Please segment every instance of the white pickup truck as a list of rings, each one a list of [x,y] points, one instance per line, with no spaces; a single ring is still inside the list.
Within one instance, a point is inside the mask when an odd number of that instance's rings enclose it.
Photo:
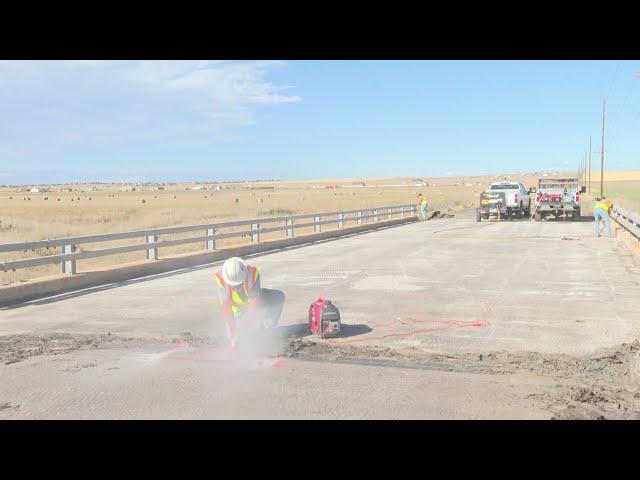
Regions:
[[[501,205],[501,210],[500,215],[504,215],[510,218],[512,214],[516,214],[520,218],[531,213],[531,200],[529,195],[533,190],[527,190],[522,182],[497,182],[492,184],[484,191],[487,193],[504,193],[505,204]],[[482,211],[483,218],[487,218],[495,213],[491,211]]]

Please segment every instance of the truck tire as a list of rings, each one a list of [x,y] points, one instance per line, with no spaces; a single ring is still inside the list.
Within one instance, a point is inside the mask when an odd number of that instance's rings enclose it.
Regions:
[[[479,210],[477,210],[476,213],[476,220],[477,222],[481,222],[481,216],[482,216]]]
[[[522,219],[524,216],[524,212],[522,203],[520,203],[520,207],[517,213],[517,218]]]
[[[572,221],[580,221],[581,215],[580,217],[580,212],[574,212],[572,216]]]
[[[535,221],[540,221],[542,220],[542,216],[541,213],[535,213]]]
[[[528,206],[524,211],[525,215],[529,217],[531,216],[531,207],[530,202]]]

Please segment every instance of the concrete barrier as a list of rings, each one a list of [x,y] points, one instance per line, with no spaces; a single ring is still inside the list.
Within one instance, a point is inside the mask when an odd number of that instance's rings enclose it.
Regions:
[[[18,284],[0,287],[0,307],[12,305],[45,297],[152,275],[164,273],[225,260],[233,256],[243,256],[296,246],[300,246],[314,242],[390,227],[417,221],[416,215],[393,220],[345,228],[337,230],[259,243],[254,243],[201,253],[191,253],[164,258],[150,262],[146,261],[135,262],[115,267],[107,267],[87,272],[80,272],[75,275],[62,274],[33,280]]]
[[[622,241],[634,257],[636,261],[640,262],[640,241],[627,231],[621,224],[617,222],[613,216],[611,218],[611,227],[612,235],[616,238]]]

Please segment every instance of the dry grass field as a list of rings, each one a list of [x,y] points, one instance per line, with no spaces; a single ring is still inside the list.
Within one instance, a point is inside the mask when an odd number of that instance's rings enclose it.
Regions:
[[[54,186],[47,192],[23,192],[16,188],[0,188],[0,244],[74,236],[211,223],[309,213],[315,213],[416,203],[416,195],[421,191],[429,201],[429,210],[451,213],[476,207],[479,193],[492,182],[504,177],[471,177],[423,178],[430,186],[416,186],[413,178],[346,179],[332,180],[226,183],[221,190],[206,189],[213,185],[201,185],[204,190],[188,190],[192,185],[172,185],[156,191],[145,185],[141,191],[122,191],[120,185],[84,185]],[[605,175],[605,195],[640,211],[640,172],[616,172]],[[45,266],[0,273],[0,286],[60,273],[60,265],[54,264]],[[142,251],[78,261],[78,273],[107,266],[144,260],[146,254]],[[160,249],[160,258],[204,249],[204,243],[191,244]],[[57,249],[48,251],[0,253],[0,261],[61,253]],[[88,250],[144,242],[140,239],[83,245],[81,249]],[[537,185],[538,176],[513,174],[506,177],[510,181],[523,181],[527,187]],[[248,236],[216,241],[216,248],[249,242]],[[205,231],[171,235],[161,238],[165,240],[201,235]],[[599,194],[599,175],[592,172],[592,196]],[[261,236],[261,240],[284,238],[284,231]],[[295,235],[311,233],[311,229],[299,229]],[[58,192],[59,188],[73,188],[72,192]],[[352,185],[363,181],[366,186],[359,187]],[[327,231],[332,226],[323,226]],[[225,229],[223,233],[235,230]]]

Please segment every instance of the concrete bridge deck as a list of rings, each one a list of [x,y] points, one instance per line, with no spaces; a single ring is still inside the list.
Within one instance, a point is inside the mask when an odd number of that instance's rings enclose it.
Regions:
[[[640,337],[640,265],[619,240],[595,237],[592,222],[532,221],[525,220],[476,222],[472,214],[411,224],[256,256],[249,259],[261,267],[263,287],[282,289],[287,298],[280,324],[286,332],[322,343],[306,333],[308,305],[320,295],[333,300],[341,311],[346,335],[335,342],[355,347],[380,345],[401,351],[456,356],[497,352],[587,355],[598,349],[629,343]],[[85,364],[105,365],[103,375],[120,386],[144,375],[149,363],[138,359],[162,359],[174,338],[222,337],[222,321],[217,309],[213,277],[217,264],[46,298],[0,309],[0,335],[37,334],[106,334],[137,339],[136,347],[73,351],[55,359],[86,376],[94,391],[100,385]],[[289,358],[278,379],[266,385],[265,377],[253,384],[262,392],[251,391],[255,369],[246,369],[234,386],[244,393],[245,409],[227,407],[219,388],[207,389],[197,380],[205,407],[195,407],[192,400],[169,400],[171,387],[163,383],[157,370],[144,387],[153,391],[153,400],[130,410],[113,408],[114,400],[66,409],[74,402],[67,396],[53,395],[59,402],[30,410],[25,406],[38,388],[26,380],[37,371],[51,392],[65,374],[45,357],[33,357],[26,361],[0,366],[5,390],[13,392],[0,418],[60,417],[81,418],[162,418],[309,417],[299,405],[283,410],[247,400],[261,394],[277,405],[294,390],[313,396],[310,385],[331,385],[330,364],[316,364],[317,372],[327,371],[323,381],[303,380],[304,361]],[[356,395],[369,384],[376,399],[368,411],[330,409],[321,418],[546,418],[542,404],[532,406],[524,392],[548,383],[549,377],[520,377],[482,382],[467,372],[443,372],[436,369],[411,370],[404,388],[387,366],[344,365],[334,380],[349,387],[341,395]],[[208,372],[206,386],[230,374],[218,348],[191,353],[191,362],[174,362],[165,373],[176,381],[187,371]],[[481,412],[464,400],[447,407],[446,390],[485,399],[504,394],[505,383],[519,391],[511,400]],[[430,399],[416,395],[403,407],[384,411],[385,383],[380,384],[378,374],[389,375],[389,388],[418,392],[429,385]],[[336,396],[327,391],[315,399],[337,403]],[[128,367],[109,371],[119,357]],[[22,412],[10,408],[21,402]],[[447,383],[435,381],[447,375]],[[123,392],[118,401],[125,404]],[[240,395],[236,390],[225,395]]]

